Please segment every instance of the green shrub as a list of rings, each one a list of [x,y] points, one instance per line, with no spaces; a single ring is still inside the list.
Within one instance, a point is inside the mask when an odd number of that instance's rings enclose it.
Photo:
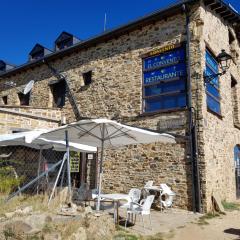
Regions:
[[[12,166],[2,166],[4,167],[0,167],[0,193],[3,194],[8,194],[16,188],[22,182],[23,178],[16,178],[15,174],[14,173],[15,170],[14,169]]]

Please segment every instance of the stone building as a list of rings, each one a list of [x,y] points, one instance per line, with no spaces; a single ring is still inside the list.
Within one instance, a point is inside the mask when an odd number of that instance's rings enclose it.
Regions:
[[[177,138],[177,144],[164,144],[134,145],[111,151],[107,151],[104,169],[104,188],[108,191],[117,191],[126,192],[132,187],[142,187],[147,180],[154,180],[156,184],[167,183],[176,193],[176,205],[183,208],[207,211],[211,209],[213,193],[218,194],[222,200],[231,201],[235,200],[239,191],[237,173],[240,138],[239,94],[240,88],[240,15],[230,6],[219,0],[186,0],[97,36],[84,41],[78,40],[71,34],[64,32],[55,40],[55,51],[51,51],[38,44],[31,52],[27,63],[8,69],[1,68],[0,79],[0,100],[2,101],[0,109],[0,124],[5,127],[3,132],[10,132],[13,127],[36,128],[43,125],[53,127],[64,117],[70,122],[83,118],[96,118],[103,117],[120,121],[134,126],[138,126],[175,134]],[[218,74],[221,70],[217,61],[217,56],[223,49],[234,58],[227,72],[206,82],[206,75]],[[30,92],[22,95],[25,85],[33,80],[34,84]],[[14,121],[14,126],[6,124],[7,114],[19,120]],[[38,120],[35,116],[42,116]]]

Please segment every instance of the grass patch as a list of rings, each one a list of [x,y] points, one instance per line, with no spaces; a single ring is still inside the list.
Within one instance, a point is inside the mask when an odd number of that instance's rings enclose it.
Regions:
[[[113,237],[113,240],[139,240],[141,239],[137,236],[133,234],[129,234],[124,232],[120,232],[122,233],[119,233]]]
[[[197,224],[200,225],[207,225],[210,223],[206,220],[214,219],[213,218],[221,216],[217,213],[208,213],[200,217],[199,218]]]
[[[143,240],[164,240],[164,237],[162,233],[157,233],[157,234],[150,236],[144,237]],[[166,236],[167,239],[171,238],[169,237],[171,236]]]
[[[113,240],[158,240],[171,239],[174,235],[173,231],[168,232],[170,233],[158,233],[154,235],[146,236],[139,236],[126,232],[118,232],[113,238]]]
[[[23,208],[28,206],[32,206],[34,211],[39,211],[39,210],[43,211],[47,211],[47,204],[46,197],[43,195],[37,195],[33,196],[23,196],[15,197],[9,201],[7,202],[5,202],[6,197],[3,197],[2,195],[0,202],[0,215],[4,215],[4,213],[8,212],[12,212],[16,210],[16,209]]]
[[[222,204],[225,210],[229,211],[240,210],[240,204],[231,202],[222,201]]]
[[[4,213],[11,212],[13,212],[18,209],[27,207],[28,206],[32,206],[34,211],[49,212],[53,212],[53,214],[58,207],[59,207],[60,203],[60,202],[57,198],[52,200],[51,204],[51,208],[48,208],[48,196],[46,195],[40,194],[42,195],[37,195],[31,196],[27,195],[17,196],[11,199],[7,202],[4,200],[8,197],[5,195],[0,195],[0,216],[4,216]]]
[[[45,233],[43,234],[47,233],[51,233],[54,229],[53,225],[50,223],[46,223],[42,229],[42,233]]]
[[[16,237],[16,236],[12,228],[8,228],[3,230],[3,234],[6,240],[11,239]]]

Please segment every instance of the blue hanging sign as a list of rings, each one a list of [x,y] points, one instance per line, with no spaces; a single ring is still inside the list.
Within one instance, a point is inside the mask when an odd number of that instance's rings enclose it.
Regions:
[[[171,65],[177,64],[180,62],[185,60],[185,51],[183,48],[180,48],[161,54],[153,57],[147,58],[144,60],[144,69],[145,71],[148,70],[159,68]]]
[[[160,83],[160,82],[181,77],[186,76],[186,68],[185,63],[180,63],[175,65],[166,67],[161,69],[151,71],[147,72],[144,72],[144,84],[149,84]]]

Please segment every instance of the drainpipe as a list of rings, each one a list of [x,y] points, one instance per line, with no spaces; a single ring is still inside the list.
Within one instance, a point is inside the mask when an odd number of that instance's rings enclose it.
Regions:
[[[57,77],[57,79],[61,79],[65,81],[67,90],[67,95],[71,104],[72,104],[73,110],[77,121],[81,119],[82,119],[80,112],[80,111],[77,104],[74,96],[73,95],[69,86],[69,82],[67,76],[66,76],[58,71],[58,70],[51,65],[44,59],[43,58],[43,63],[45,63],[49,69],[50,69],[53,74],[53,75]]]
[[[195,110],[192,105],[192,96],[191,75],[191,63],[190,42],[190,21],[189,12],[187,6],[183,3],[182,7],[186,17],[186,27],[187,41],[186,45],[187,65],[187,96],[188,118],[188,133],[189,147],[190,155],[192,170],[192,204],[193,212],[201,212],[201,206],[200,185],[198,169],[197,139],[196,134],[196,125],[193,117],[193,113],[195,113]]]

